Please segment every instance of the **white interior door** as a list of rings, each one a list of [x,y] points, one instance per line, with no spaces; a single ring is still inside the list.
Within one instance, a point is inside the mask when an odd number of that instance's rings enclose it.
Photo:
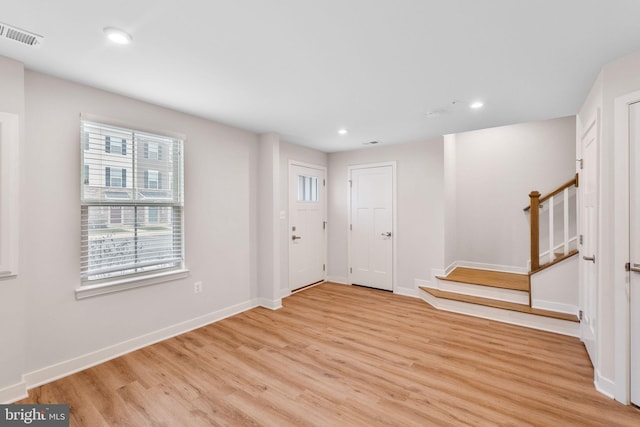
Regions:
[[[392,270],[393,262],[393,165],[380,166],[351,169],[350,178],[351,191],[350,234],[350,283],[357,284],[387,290],[393,290]]]
[[[631,266],[629,281],[630,313],[630,392],[631,402],[640,407],[640,102],[630,105],[629,125],[630,169],[630,195],[629,200],[630,254],[629,258]]]
[[[588,130],[582,135],[582,169],[580,175],[581,203],[581,226],[582,244],[580,248],[581,256],[581,308],[582,312],[581,329],[581,336],[593,364],[597,366],[596,340],[597,336],[597,291],[598,287],[597,278],[598,273],[597,268],[598,210],[598,122],[596,118],[594,121],[588,124]]]
[[[325,235],[326,224],[325,169],[299,165],[291,163],[289,171],[289,191],[290,207],[289,211],[290,273],[290,289],[294,290],[324,280],[325,270]]]

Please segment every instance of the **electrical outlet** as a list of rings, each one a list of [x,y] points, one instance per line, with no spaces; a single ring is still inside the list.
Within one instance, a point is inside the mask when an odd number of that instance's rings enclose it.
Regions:
[[[197,293],[201,293],[203,288],[202,287],[202,282],[200,281],[194,283],[194,293],[199,294]]]

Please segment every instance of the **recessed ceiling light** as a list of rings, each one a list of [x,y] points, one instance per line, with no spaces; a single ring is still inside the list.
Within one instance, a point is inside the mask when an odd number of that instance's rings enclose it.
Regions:
[[[346,135],[348,132],[348,130],[344,128],[338,130],[338,134],[342,135]]]
[[[106,27],[103,31],[107,37],[110,41],[117,44],[124,45],[131,43],[132,39],[131,35],[124,31],[116,28],[110,27]]]
[[[474,109],[478,109],[483,107],[484,105],[484,103],[480,101],[477,101],[470,104],[470,108]]]

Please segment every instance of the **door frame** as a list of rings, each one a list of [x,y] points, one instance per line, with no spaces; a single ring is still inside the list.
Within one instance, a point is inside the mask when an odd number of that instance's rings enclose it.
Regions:
[[[348,236],[347,243],[347,276],[349,285],[353,285],[350,267],[352,263],[351,257],[352,241],[350,226],[352,223],[352,200],[351,193],[352,171],[360,169],[368,169],[378,167],[392,167],[392,246],[392,292],[396,293],[397,285],[397,213],[397,170],[396,161],[389,161],[387,162],[371,163],[363,164],[349,165],[347,169],[347,204],[348,218],[346,231]]]
[[[291,294],[293,283],[293,264],[292,260],[293,256],[291,248],[292,246],[289,239],[291,232],[291,213],[294,208],[290,192],[293,166],[299,166],[323,171],[324,177],[324,204],[323,215],[326,226],[323,235],[323,262],[325,266],[322,279],[326,281],[328,269],[327,260],[327,255],[328,249],[327,240],[329,225],[327,220],[328,196],[327,167],[325,166],[289,159],[288,163],[287,178],[287,188],[286,192],[288,200],[287,203],[288,208],[287,217],[286,238],[287,242],[288,262],[288,288]]]
[[[615,372],[615,399],[626,404],[630,404],[630,353],[631,349],[630,340],[630,314],[629,281],[630,273],[624,270],[624,265],[629,262],[630,252],[629,223],[630,219],[629,213],[630,175],[629,164],[630,134],[629,129],[630,123],[629,114],[631,105],[640,101],[640,91],[635,91],[615,98],[614,103],[614,190],[614,219],[615,223],[613,241],[614,254],[613,259],[614,293],[614,323],[615,333],[614,350]]]
[[[584,138],[593,128],[596,136],[597,162],[597,186],[596,225],[597,229],[595,238],[596,242],[593,253],[585,254],[582,242],[578,243],[581,255],[596,256],[600,261],[601,229],[601,184],[600,179],[601,173],[600,162],[601,144],[601,116],[599,107],[584,124],[578,119],[576,136],[578,152],[576,169],[581,183],[585,183],[584,173],[580,163],[584,160]],[[600,316],[599,308],[600,298],[600,288],[602,269],[599,264],[596,264],[595,281],[595,313],[586,313],[590,317],[595,316],[595,327],[593,343],[593,354],[589,352],[589,346],[586,344],[582,314],[586,309],[585,290],[585,264],[580,260],[578,273],[579,281],[579,305],[581,312],[580,321],[580,339],[584,343],[591,362],[594,367],[594,380],[598,389],[599,348],[598,344]],[[581,184],[577,194],[579,202],[578,231],[580,236],[586,234],[584,228],[584,206],[585,202],[582,191],[585,185]]]

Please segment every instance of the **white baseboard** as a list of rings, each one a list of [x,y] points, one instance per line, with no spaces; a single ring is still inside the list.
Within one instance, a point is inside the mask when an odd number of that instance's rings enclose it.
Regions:
[[[437,288],[437,281],[438,281],[437,277],[441,277],[446,276],[456,267],[453,264],[451,265],[445,269],[438,269],[432,268],[431,271],[431,282],[433,285],[429,287],[432,287]]]
[[[286,288],[287,289],[281,289],[278,296],[276,297],[279,299],[283,299],[291,295],[292,294],[290,289]]]
[[[18,383],[2,389],[0,389],[0,404],[9,404],[28,397],[27,389],[27,385],[25,381],[22,381]]]
[[[528,305],[529,303],[529,292],[516,290],[500,288],[460,282],[456,282],[439,279],[438,282],[437,289],[448,292],[485,298],[496,300]]]
[[[546,331],[576,337],[580,335],[579,323],[562,320],[513,311],[473,304],[436,297],[422,290],[420,295],[423,300],[438,309],[482,318]]]
[[[417,288],[413,288],[399,287],[399,286],[394,288],[393,293],[395,294],[412,297],[417,298],[419,298],[419,291]]]
[[[53,381],[99,364],[139,349],[224,319],[251,309],[261,305],[257,299],[245,302],[179,323],[175,325],[116,344],[81,356],[46,367],[23,375],[23,381],[28,389]]]
[[[525,267],[510,266],[494,264],[482,263],[466,261],[461,261],[459,260],[452,263],[446,270],[446,274],[450,273],[454,268],[458,267],[479,269],[484,270],[490,270],[511,273],[524,274],[528,274],[529,270]]]
[[[612,399],[616,398],[615,397],[615,383],[609,379],[605,378],[600,374],[599,370],[595,370],[594,385],[597,391],[606,396]]]
[[[419,287],[436,288],[436,286],[432,284],[435,282],[422,279],[414,279],[414,286],[417,291]]]
[[[574,305],[542,300],[532,299],[532,307],[534,308],[547,310],[564,313],[576,315],[577,316],[579,311],[578,307]]]
[[[283,299],[279,298],[275,300],[270,300],[266,298],[258,298],[257,301],[257,305],[268,309],[275,310],[282,308],[282,300]]]
[[[345,285],[349,284],[349,281],[347,277],[339,276],[327,276],[326,279],[327,282],[331,282],[341,284],[345,284]]]

